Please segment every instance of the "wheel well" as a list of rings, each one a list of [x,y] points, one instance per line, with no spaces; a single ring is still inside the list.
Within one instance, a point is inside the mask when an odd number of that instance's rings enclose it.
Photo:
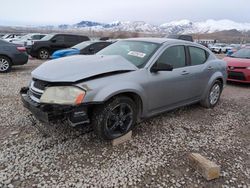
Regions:
[[[123,92],[125,93],[120,93],[116,95],[113,96],[109,99],[108,100],[115,98],[115,97],[124,96],[131,98],[135,103],[137,108],[138,116],[137,114],[137,119],[139,122],[143,108],[143,105],[141,97],[137,94],[133,92]]]
[[[220,78],[215,79],[218,80],[221,84],[222,87],[223,85],[223,80],[224,79]]]
[[[8,58],[10,61],[11,64],[12,62],[12,60],[9,56],[0,54],[0,56]]]

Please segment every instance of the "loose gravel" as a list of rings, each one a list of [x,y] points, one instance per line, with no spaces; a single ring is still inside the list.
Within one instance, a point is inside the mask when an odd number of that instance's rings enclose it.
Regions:
[[[34,127],[28,117],[29,112],[23,108],[19,95],[20,88],[29,84],[31,71],[43,62],[31,59],[27,65],[14,68],[12,72],[0,75],[1,98],[0,105],[0,187],[8,188],[17,187],[125,187],[212,187],[241,187],[246,188],[250,186],[250,85],[228,84],[223,93],[219,104],[213,109],[204,109],[197,104],[175,110],[147,120],[137,125],[133,133],[133,139],[127,143],[114,147],[108,142],[98,140],[93,132],[87,133],[89,127],[82,127],[72,128],[64,124],[48,125],[39,125],[46,127],[50,133],[50,137],[45,137]],[[220,165],[221,165],[221,178],[211,181],[207,181],[199,174],[189,166],[187,157],[190,152],[197,152]]]

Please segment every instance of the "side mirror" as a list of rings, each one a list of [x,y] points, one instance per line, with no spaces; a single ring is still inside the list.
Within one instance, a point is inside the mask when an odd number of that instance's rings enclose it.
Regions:
[[[55,43],[56,41],[56,39],[52,39],[51,42]]]
[[[160,63],[156,63],[152,66],[151,71],[151,72],[166,71],[172,71],[173,70],[173,66],[169,64]]]

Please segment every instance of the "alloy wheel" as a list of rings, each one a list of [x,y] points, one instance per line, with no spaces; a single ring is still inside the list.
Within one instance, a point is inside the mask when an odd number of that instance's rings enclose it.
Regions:
[[[3,72],[7,71],[9,69],[10,65],[8,61],[4,58],[0,58],[0,71]]]
[[[132,125],[133,123],[133,112],[132,108],[129,104],[123,103],[116,105],[110,112],[107,117],[106,122],[106,130],[110,135],[114,135],[118,137],[122,135],[128,131]]]
[[[48,51],[46,50],[41,50],[39,54],[40,58],[43,59],[48,59],[49,55]]]
[[[214,105],[215,104],[218,102],[220,95],[221,90],[220,85],[216,83],[217,84],[214,84],[210,92],[209,97],[210,104]]]

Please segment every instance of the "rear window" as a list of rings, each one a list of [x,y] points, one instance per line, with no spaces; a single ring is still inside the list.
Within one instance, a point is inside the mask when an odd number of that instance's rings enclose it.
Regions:
[[[78,42],[78,37],[76,36],[64,36],[65,38],[65,42],[69,42],[73,43]]]
[[[207,59],[208,55],[206,51],[200,48],[196,47],[189,47],[190,56],[191,60],[191,65],[199,65],[205,63]]]

